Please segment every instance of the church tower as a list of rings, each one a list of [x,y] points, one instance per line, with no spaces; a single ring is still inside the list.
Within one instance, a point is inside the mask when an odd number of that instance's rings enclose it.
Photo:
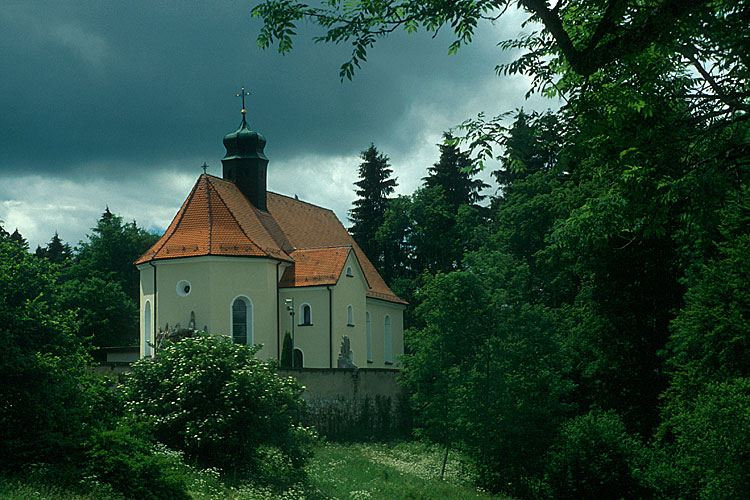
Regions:
[[[268,212],[267,205],[266,183],[268,159],[263,152],[266,144],[266,138],[258,132],[251,130],[248,125],[245,117],[246,113],[244,102],[245,95],[249,95],[243,87],[241,94],[242,98],[242,122],[237,130],[226,135],[223,140],[227,155],[222,159],[223,169],[223,178],[235,184],[255,208]]]

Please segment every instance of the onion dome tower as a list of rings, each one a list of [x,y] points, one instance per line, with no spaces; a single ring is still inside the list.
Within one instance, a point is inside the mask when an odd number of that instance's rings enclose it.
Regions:
[[[237,95],[242,97],[242,122],[237,130],[226,135],[223,140],[227,155],[222,159],[223,169],[223,178],[234,183],[250,202],[260,210],[267,211],[266,183],[268,158],[264,155],[264,149],[266,142],[264,135],[250,129],[245,118],[246,113],[244,97],[249,94],[243,87],[241,93]]]

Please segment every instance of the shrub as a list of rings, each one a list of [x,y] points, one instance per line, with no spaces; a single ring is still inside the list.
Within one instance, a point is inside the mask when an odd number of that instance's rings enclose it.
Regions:
[[[547,480],[551,495],[556,500],[586,500],[648,498],[651,494],[642,481],[640,475],[640,468],[645,458],[645,448],[640,442],[629,435],[617,414],[611,411],[606,413],[594,410],[584,415],[571,419],[565,423],[549,454]]]
[[[174,343],[167,343],[153,360],[146,359],[134,364],[132,373],[126,378],[124,389],[127,409],[134,415],[150,418],[155,437],[170,448],[181,450],[203,466],[222,468],[236,474],[258,474],[267,458],[283,462],[301,474],[303,465],[310,456],[314,433],[301,425],[307,408],[300,396],[303,389],[293,378],[280,378],[275,372],[275,365],[253,357],[259,348],[237,345],[229,337],[200,335]]]
[[[158,500],[168,498],[172,500],[189,500],[185,482],[177,467],[176,460],[164,454],[154,453],[152,439],[144,424],[129,420],[125,420],[114,428],[95,433],[87,447],[87,464],[89,474],[98,481],[110,484],[112,488],[135,500]]]

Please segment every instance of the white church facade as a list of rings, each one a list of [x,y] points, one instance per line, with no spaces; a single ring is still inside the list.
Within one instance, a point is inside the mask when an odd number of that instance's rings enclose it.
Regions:
[[[295,366],[314,368],[336,368],[343,339],[347,337],[353,364],[361,368],[398,368],[398,356],[403,353],[403,312],[407,303],[394,294],[332,211],[266,190],[267,159],[264,154],[265,138],[248,127],[243,111],[242,122],[238,130],[225,136],[226,155],[223,160],[223,177],[201,175],[164,235],[135,262],[140,274],[140,357],[154,355],[154,344],[161,332],[178,325],[230,336],[238,343],[263,345],[258,357],[280,359],[285,332],[293,333]]]

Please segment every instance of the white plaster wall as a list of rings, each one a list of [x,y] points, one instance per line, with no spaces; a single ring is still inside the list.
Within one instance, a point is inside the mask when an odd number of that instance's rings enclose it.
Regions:
[[[231,335],[231,304],[236,297],[242,295],[249,298],[253,306],[253,343],[265,345],[259,355],[263,358],[276,358],[276,262],[268,259],[225,257],[214,256],[166,260],[154,262],[157,270],[156,319],[157,330],[175,326],[179,323],[183,328],[188,326],[191,311],[195,313],[196,329],[205,328],[212,334]],[[141,271],[141,316],[148,293],[149,283],[153,283],[153,276],[148,266]],[[177,292],[177,283],[183,280],[190,281],[191,291],[187,296],[180,296]]]
[[[343,336],[348,336],[350,340],[350,346],[354,354],[354,364],[359,367],[367,367],[366,352],[365,321],[365,296],[368,286],[354,253],[350,252],[340,277],[336,285],[333,289],[334,306],[333,317],[333,333],[334,367],[338,366],[337,361]],[[354,326],[348,326],[347,307],[350,303],[353,308]],[[352,267],[353,277],[346,276],[346,267]]]
[[[280,335],[282,343],[286,331],[292,332],[292,320],[284,302],[286,298],[293,298],[295,307],[294,343],[296,348],[300,348],[304,355],[304,367],[325,368],[330,367],[329,308],[329,290],[324,286],[288,288],[280,289],[279,311],[280,315]],[[301,305],[306,303],[311,306],[312,326],[301,326]],[[335,356],[333,360],[334,368],[336,363]]]
[[[368,367],[375,368],[401,368],[401,363],[399,357],[404,353],[403,330],[403,317],[404,305],[394,303],[372,298],[367,298],[367,309],[370,313],[371,317],[372,342],[373,362],[367,364]],[[385,364],[385,357],[384,327],[386,315],[390,316],[391,320],[392,346],[393,364]]]

